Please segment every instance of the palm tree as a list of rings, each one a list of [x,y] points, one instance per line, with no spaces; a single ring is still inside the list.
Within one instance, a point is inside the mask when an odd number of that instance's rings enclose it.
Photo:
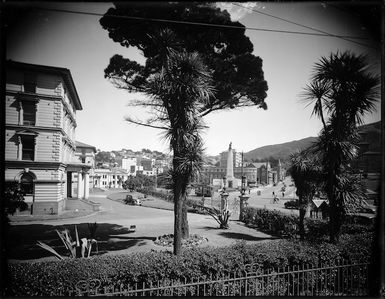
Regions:
[[[200,116],[199,118],[199,110],[213,94],[213,90],[211,86],[211,76],[209,71],[200,58],[197,53],[178,52],[170,49],[165,62],[160,72],[152,78],[148,85],[147,92],[156,102],[162,104],[162,109],[159,109],[160,116],[167,125],[166,138],[170,139],[170,148],[173,152],[172,175],[172,183],[174,199],[174,254],[179,254],[181,250],[181,239],[189,235],[187,221],[187,211],[185,202],[187,197],[187,188],[193,175],[199,171],[201,167],[203,158],[203,145],[200,133],[204,127]]]
[[[348,195],[346,187],[346,179],[354,180],[354,176],[349,175],[351,162],[356,156],[359,137],[357,130],[357,125],[362,123],[362,118],[366,113],[371,112],[375,109],[375,103],[378,99],[379,77],[368,72],[368,66],[365,55],[356,55],[349,52],[331,54],[328,58],[322,57],[320,62],[316,63],[311,85],[307,87],[304,97],[307,101],[315,102],[313,113],[322,119],[324,127],[320,134],[318,143],[316,148],[326,176],[325,183],[325,191],[328,197],[330,206],[330,241],[334,243],[338,241],[343,217],[346,212],[347,201],[360,201],[361,194],[356,187],[356,196]],[[324,118],[324,111],[328,117],[327,122]]]
[[[322,175],[322,170],[321,166],[317,162],[314,155],[310,155],[312,154],[305,150],[303,151],[292,154],[290,158],[291,162],[291,165],[289,170],[292,178],[293,178],[297,191],[296,191],[299,201],[299,211],[300,215],[299,222],[299,229],[300,239],[303,240],[305,235],[304,220],[307,208],[311,200],[319,189],[319,185],[321,181]]]

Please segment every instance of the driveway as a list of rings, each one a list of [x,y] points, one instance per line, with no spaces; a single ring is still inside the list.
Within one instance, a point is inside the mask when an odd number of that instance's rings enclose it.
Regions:
[[[74,227],[76,223],[80,238],[88,236],[88,223],[97,223],[96,239],[99,243],[99,250],[106,254],[116,254],[157,250],[172,250],[172,247],[164,247],[155,245],[153,241],[159,236],[173,233],[174,216],[173,211],[140,206],[132,206],[108,199],[107,195],[111,193],[108,191],[104,193],[90,194],[90,200],[101,203],[101,211],[87,216],[65,219],[48,220],[44,219],[24,222],[14,222],[11,227],[8,239],[10,250],[9,259],[14,260],[47,259],[51,254],[36,246],[37,239],[63,251],[55,230],[68,227],[73,238],[75,237]],[[242,223],[233,219],[230,223],[230,229],[226,230],[218,229],[218,224],[211,216],[189,213],[188,218],[190,234],[197,234],[208,239],[200,246],[226,246],[243,239],[248,243],[272,240],[276,238],[269,235],[247,227]],[[137,226],[135,232],[128,231],[131,225]]]

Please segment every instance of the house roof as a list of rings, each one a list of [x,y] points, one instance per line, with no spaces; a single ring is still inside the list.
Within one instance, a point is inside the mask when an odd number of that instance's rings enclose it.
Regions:
[[[94,150],[94,152],[96,152],[96,148],[94,146],[83,143],[79,141],[75,141],[75,144],[77,148],[90,148]]]
[[[264,165],[266,165],[266,162],[250,162],[246,164],[246,167],[252,167],[259,168]]]
[[[20,69],[24,69],[38,71],[47,73],[51,73],[60,74],[64,80],[67,86],[73,100],[76,110],[81,110],[83,109],[76,89],[70,70],[66,68],[52,66],[32,64],[28,63],[24,63],[11,60],[6,61],[7,67],[11,67]]]
[[[318,208],[325,202],[327,205],[327,200],[319,199],[313,199],[312,201],[317,208]]]

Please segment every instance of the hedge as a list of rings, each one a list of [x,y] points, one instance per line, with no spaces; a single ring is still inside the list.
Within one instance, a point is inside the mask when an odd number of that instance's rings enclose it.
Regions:
[[[256,228],[256,229],[281,237],[295,238],[298,233],[299,216],[285,214],[279,211],[274,210],[262,209],[251,207],[247,207],[244,214],[243,221],[247,226]],[[328,239],[329,229],[329,223],[327,220],[306,218],[304,220],[306,239],[314,241],[325,241]],[[368,224],[359,217],[346,217],[345,222],[341,227],[341,234],[362,234],[371,232],[375,229],[373,224]]]
[[[294,215],[288,215],[281,212],[275,210],[261,209],[256,208],[252,207],[247,207],[244,214],[243,218],[243,222],[248,226],[253,227],[265,232],[282,237],[296,237],[297,232],[299,217]]]
[[[63,261],[59,261],[24,263],[12,263],[8,265],[9,272],[8,285],[6,293],[9,296],[56,296],[68,294],[79,280],[92,278],[100,279],[102,283],[101,287],[108,286],[131,285],[137,282],[156,282],[164,279],[199,278],[203,279],[213,275],[245,270],[246,264],[255,264],[258,269],[264,269],[298,265],[309,263],[315,264],[320,263],[333,264],[339,258],[354,260],[368,259],[370,255],[370,235],[343,236],[338,246],[327,243],[315,244],[293,240],[279,240],[249,245],[244,242],[238,242],[232,246],[217,248],[212,247],[184,249],[181,255],[177,257],[168,252],[159,252],[135,253],[129,255],[97,256],[86,259],[67,259]]]

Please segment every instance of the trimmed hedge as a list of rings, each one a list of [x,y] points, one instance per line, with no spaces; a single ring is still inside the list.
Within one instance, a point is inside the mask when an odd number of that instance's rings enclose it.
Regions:
[[[275,210],[261,209],[256,208],[252,207],[247,207],[243,217],[243,221],[246,225],[271,234],[282,237],[288,237],[292,238],[296,236],[298,227],[299,217],[294,215],[288,215],[281,212]]]
[[[130,255],[97,256],[86,259],[67,259],[63,261],[59,261],[24,263],[13,263],[8,266],[10,276],[8,280],[9,284],[6,292],[8,296],[54,296],[65,295],[72,290],[77,282],[84,279],[94,278],[102,280],[102,286],[115,286],[131,284],[138,282],[156,282],[164,279],[199,278],[203,279],[213,275],[245,270],[245,265],[253,263],[260,269],[264,269],[298,265],[309,263],[315,264],[320,263],[334,264],[337,258],[342,258],[352,260],[360,260],[367,259],[370,255],[370,235],[357,235],[355,236],[343,236],[338,246],[326,243],[313,244],[309,242],[301,242],[297,240],[279,240],[249,245],[244,242],[240,242],[232,246],[217,248],[209,247],[203,248],[183,249],[181,256],[175,256],[168,252],[135,253]]]
[[[246,225],[271,234],[276,236],[294,238],[298,235],[299,216],[285,214],[279,211],[274,210],[262,209],[251,207],[247,207],[244,216],[243,221]],[[325,241],[328,239],[329,229],[329,223],[327,220],[306,218],[304,220],[306,239],[313,241]],[[347,217],[344,224],[341,227],[341,234],[364,234],[374,231],[374,225],[370,224],[358,217]]]

